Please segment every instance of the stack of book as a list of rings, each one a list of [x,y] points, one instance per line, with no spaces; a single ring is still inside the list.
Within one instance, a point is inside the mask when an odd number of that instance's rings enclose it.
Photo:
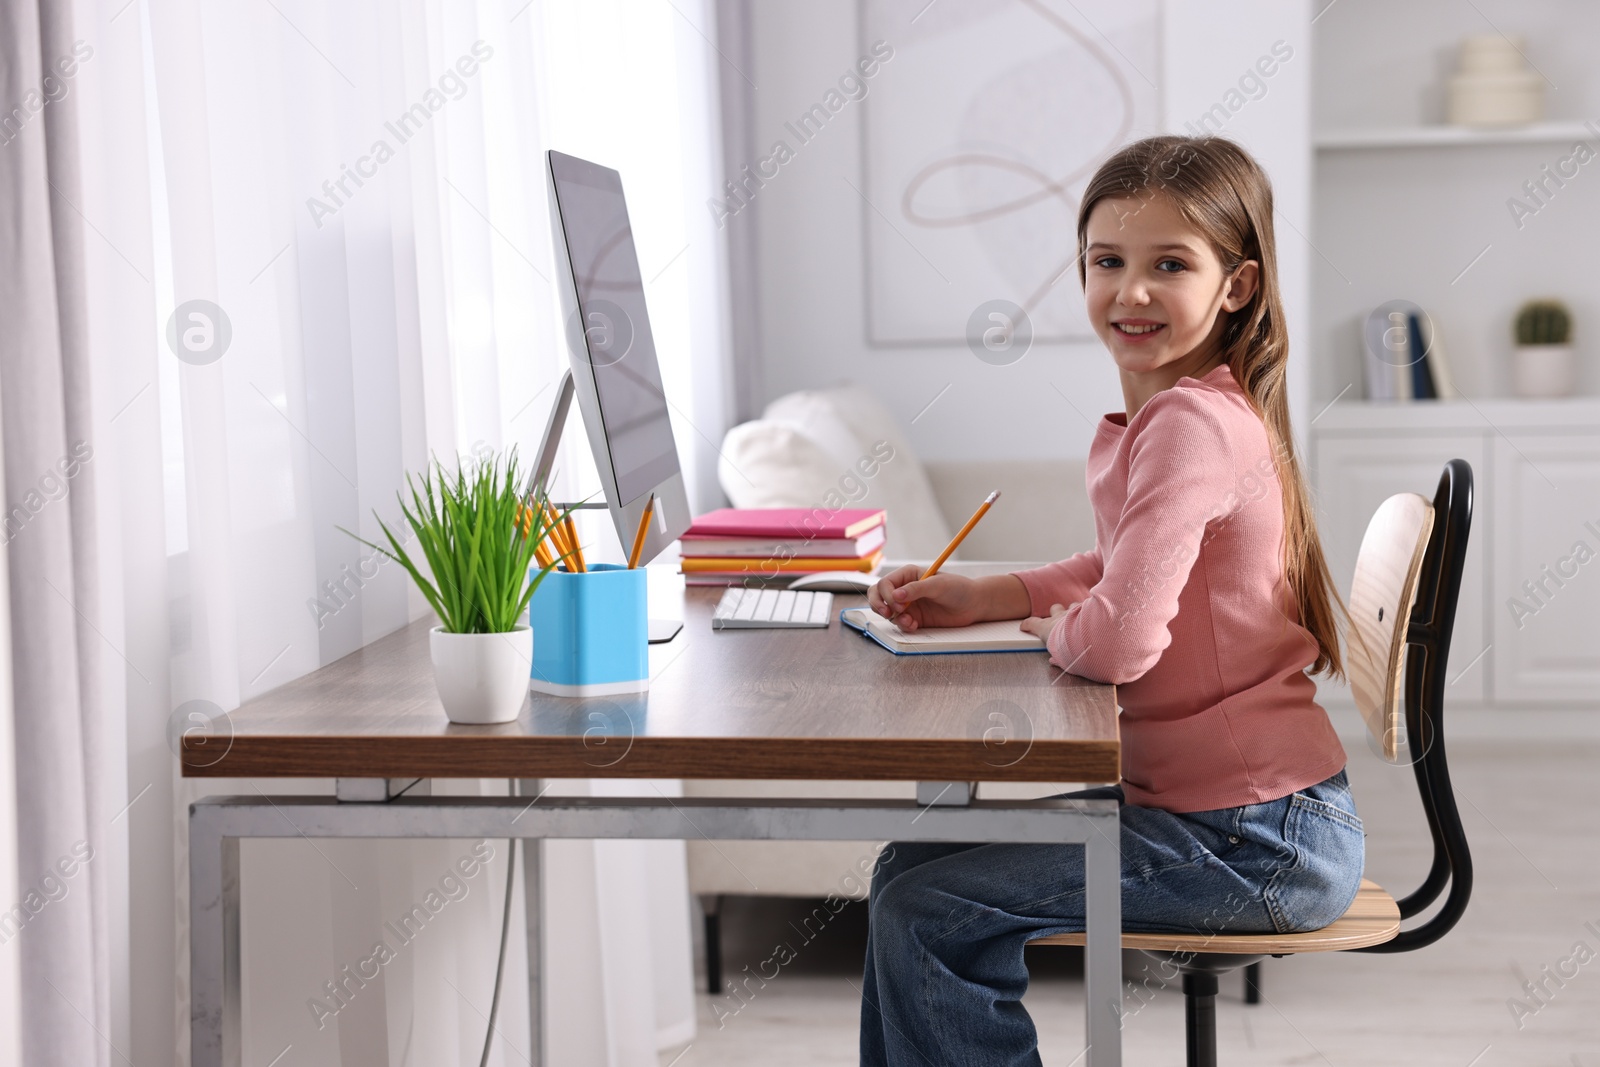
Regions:
[[[880,509],[785,508],[781,509],[720,509],[698,517],[680,540],[683,572],[689,585],[753,585],[784,586],[803,574],[825,571],[875,572],[882,559],[886,533],[886,513]]]
[[[1408,301],[1396,300],[1384,304],[1369,314],[1362,332],[1365,388],[1368,400],[1413,401],[1437,399],[1454,399],[1457,395],[1443,351],[1443,347],[1432,320],[1420,307]]]

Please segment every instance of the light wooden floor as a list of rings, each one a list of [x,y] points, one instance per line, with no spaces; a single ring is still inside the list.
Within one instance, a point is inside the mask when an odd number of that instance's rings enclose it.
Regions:
[[[1451,765],[1477,868],[1475,890],[1467,915],[1451,934],[1430,948],[1402,955],[1335,954],[1265,961],[1264,1003],[1246,1007],[1237,975],[1225,980],[1218,1007],[1219,1057],[1233,1066],[1405,1064],[1409,1067],[1600,1067],[1600,744],[1472,742],[1451,745]],[[785,936],[800,953],[746,1003],[700,994],[700,1027],[694,1042],[664,1052],[659,1062],[677,1067],[855,1064],[865,905],[852,905],[806,945],[787,924],[810,911],[809,902],[736,899],[724,905],[725,974],[766,959]],[[1348,745],[1352,784],[1368,833],[1368,875],[1400,895],[1420,881],[1431,853],[1410,769],[1386,767],[1359,743]],[[1033,983],[1024,1001],[1037,1024],[1044,1064],[1067,1067],[1083,1049],[1082,982],[1075,949],[1029,949]],[[1183,1064],[1182,995],[1176,984],[1143,1003],[1129,996],[1123,1058],[1131,1066]],[[1523,991],[1524,979],[1539,980],[1547,965],[1551,975],[1543,1005]],[[1144,956],[1128,955],[1125,976],[1136,981]],[[1515,998],[1534,1011],[1517,1020],[1509,1002]]]

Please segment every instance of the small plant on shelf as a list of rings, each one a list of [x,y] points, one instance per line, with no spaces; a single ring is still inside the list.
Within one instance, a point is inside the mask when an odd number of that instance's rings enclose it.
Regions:
[[[1519,397],[1555,397],[1572,393],[1575,379],[1574,351],[1570,343],[1572,317],[1563,302],[1552,298],[1526,302],[1517,314],[1514,327],[1516,346],[1513,362],[1514,391]]]
[[[1525,303],[1518,313],[1516,321],[1516,337],[1518,345],[1567,345],[1570,335],[1570,315],[1564,304],[1554,300],[1536,300]]]

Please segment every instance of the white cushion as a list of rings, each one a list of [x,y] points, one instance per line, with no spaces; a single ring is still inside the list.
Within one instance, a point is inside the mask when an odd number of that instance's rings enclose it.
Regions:
[[[931,558],[941,551],[952,535],[925,472],[893,415],[860,386],[849,385],[825,390],[804,390],[779,398],[767,406],[761,419],[734,427],[724,439],[718,478],[733,507],[882,507],[888,512],[886,553],[900,558]]]
[[[756,420],[735,426],[725,435],[718,464],[719,482],[734,508],[800,507],[816,504],[831,490],[836,490],[840,464],[802,431],[784,423]]]
[[[835,488],[842,472],[854,470],[864,448],[885,435],[865,438],[845,416],[839,405],[828,391],[808,390],[787,394],[768,404],[762,414],[762,421],[777,423],[794,428],[828,456],[833,467],[833,483]]]

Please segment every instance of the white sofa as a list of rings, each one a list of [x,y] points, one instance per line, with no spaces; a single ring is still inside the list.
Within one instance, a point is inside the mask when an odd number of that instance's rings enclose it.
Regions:
[[[1001,498],[963,543],[956,560],[1048,561],[1093,547],[1094,529],[1082,460],[969,461],[921,463],[891,413],[860,386],[794,392],[767,405],[762,418],[733,428],[724,439],[718,480],[735,507],[885,507],[888,513],[887,558],[931,560],[991,490],[1001,489]],[[690,886],[705,910],[709,987],[720,993],[718,908],[723,894],[803,897],[864,896],[880,842],[691,842],[687,845]],[[693,780],[683,783],[686,796],[755,795],[818,797],[915,796],[915,783],[725,781]],[[1041,797],[1076,787],[1075,783],[1015,783],[980,787],[988,797]]]

